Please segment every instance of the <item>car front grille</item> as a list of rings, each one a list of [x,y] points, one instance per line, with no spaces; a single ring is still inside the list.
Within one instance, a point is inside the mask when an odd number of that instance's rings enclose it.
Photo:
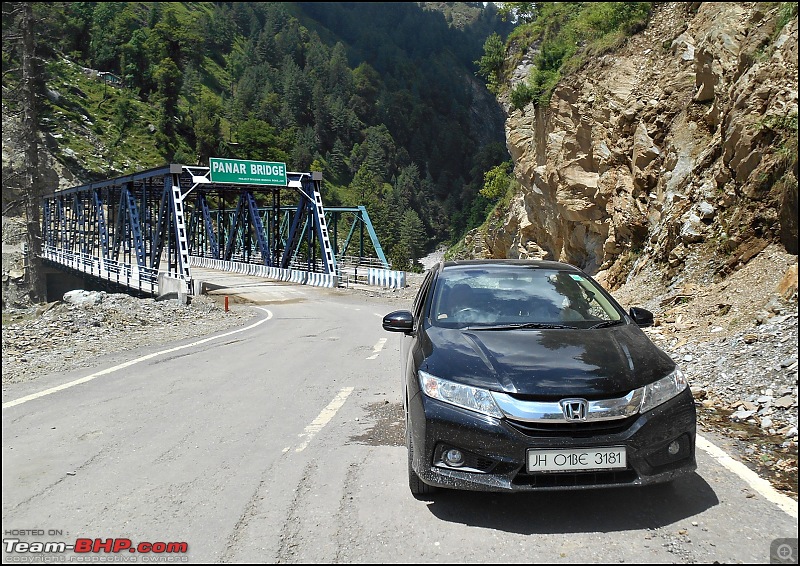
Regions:
[[[535,422],[527,422],[506,418],[505,421],[514,429],[528,436],[535,437],[554,437],[567,436],[575,438],[586,438],[595,436],[621,433],[626,430],[637,420],[638,416],[634,416],[623,419],[603,421],[594,421],[575,423],[555,422],[551,423]]]
[[[630,469],[614,471],[562,473],[530,474],[523,471],[516,475],[512,483],[515,485],[542,488],[549,488],[591,486],[606,486],[632,484],[638,477],[635,471]]]

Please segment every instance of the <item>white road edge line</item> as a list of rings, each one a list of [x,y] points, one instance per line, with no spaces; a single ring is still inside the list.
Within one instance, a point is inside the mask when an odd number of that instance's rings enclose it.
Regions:
[[[261,307],[256,307],[267,313],[267,317],[249,326],[180,346],[152,353],[138,358],[100,371],[90,375],[67,383],[2,404],[3,410],[70,388],[77,385],[82,384],[150,359],[165,354],[196,346],[207,342],[249,330],[258,326],[271,319],[273,315],[271,311]]]
[[[381,338],[373,348],[373,355],[365,358],[369,360],[376,359],[386,343],[388,339],[386,338]]]
[[[798,519],[798,502],[787,496],[776,491],[768,481],[760,477],[745,465],[729,456],[725,451],[698,434],[696,434],[696,446],[706,452],[715,459],[725,468],[737,475],[766,499],[775,504],[782,510],[795,519]]]
[[[298,453],[305,449],[316,434],[325,427],[327,423],[331,420],[343,405],[354,388],[352,387],[347,387],[340,390],[336,396],[304,430],[299,436],[305,438],[301,444],[294,451]]]

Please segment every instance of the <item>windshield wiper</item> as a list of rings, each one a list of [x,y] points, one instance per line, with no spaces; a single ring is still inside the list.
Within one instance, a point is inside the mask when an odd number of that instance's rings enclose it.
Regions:
[[[566,325],[547,323],[530,322],[528,323],[520,323],[500,325],[490,326],[484,326],[466,327],[470,330],[505,330],[528,329],[574,329],[577,327]]]
[[[620,320],[614,320],[601,322],[590,327],[588,328],[592,329],[596,329],[608,327],[624,323],[623,322],[620,318]]]

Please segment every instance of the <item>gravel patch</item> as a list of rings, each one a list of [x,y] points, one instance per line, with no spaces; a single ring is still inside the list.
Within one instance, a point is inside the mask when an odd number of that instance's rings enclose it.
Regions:
[[[66,300],[26,309],[8,309],[3,311],[2,340],[2,384],[28,381],[44,375],[97,366],[101,356],[148,346],[161,345],[182,339],[205,336],[243,324],[256,313],[241,309],[225,312],[224,307],[208,296],[193,297],[189,305],[172,300],[141,299],[119,293],[72,291],[66,295]]]

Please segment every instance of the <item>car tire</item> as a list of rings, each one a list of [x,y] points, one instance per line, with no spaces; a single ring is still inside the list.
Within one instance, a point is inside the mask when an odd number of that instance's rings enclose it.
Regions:
[[[423,500],[431,499],[433,494],[437,491],[436,487],[428,485],[422,481],[413,469],[413,440],[407,423],[406,430],[406,441],[408,456],[408,480],[410,491],[415,498]]]

